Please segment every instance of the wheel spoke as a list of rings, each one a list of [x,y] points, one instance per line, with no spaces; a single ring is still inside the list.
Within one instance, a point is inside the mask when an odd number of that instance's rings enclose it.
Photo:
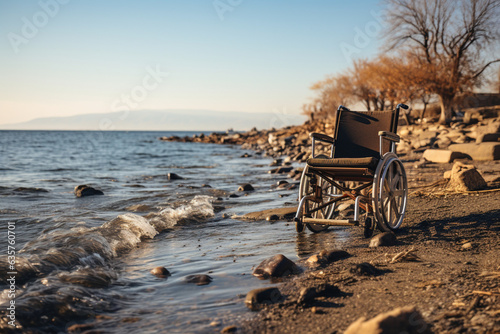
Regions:
[[[393,199],[391,200],[392,206],[392,208],[397,218],[400,214],[399,209],[399,205],[397,205],[395,200]]]

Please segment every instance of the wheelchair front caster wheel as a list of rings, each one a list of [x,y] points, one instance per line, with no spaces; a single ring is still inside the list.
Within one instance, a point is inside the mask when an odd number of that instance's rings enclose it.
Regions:
[[[364,227],[364,236],[365,238],[369,238],[373,235],[374,229],[374,225],[373,221],[371,217],[367,217],[365,220]]]
[[[296,219],[295,222],[295,227],[297,232],[300,233],[304,231],[305,226],[301,221],[300,219]]]

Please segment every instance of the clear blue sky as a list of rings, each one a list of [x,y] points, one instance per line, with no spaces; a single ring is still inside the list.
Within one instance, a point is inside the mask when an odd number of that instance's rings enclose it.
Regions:
[[[268,1],[260,0],[143,0],[139,1],[55,0],[0,0],[0,124],[26,121],[37,117],[64,116],[86,113],[103,113],[124,109],[203,109],[225,111],[270,112],[277,110],[292,114],[300,114],[302,105],[313,95],[309,88],[314,82],[349,67],[353,58],[374,56],[381,41],[374,34],[381,29],[382,20],[375,14],[382,10],[379,1],[295,0]],[[359,30],[368,33],[367,38],[360,37]]]

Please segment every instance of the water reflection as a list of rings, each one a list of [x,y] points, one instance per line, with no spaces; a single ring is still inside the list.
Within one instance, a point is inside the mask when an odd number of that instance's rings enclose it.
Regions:
[[[350,232],[349,234],[348,228],[332,228],[332,227],[325,231],[317,233],[310,233],[308,232],[296,234],[296,247],[295,249],[298,257],[304,257],[315,253],[319,253],[321,250],[328,249],[328,250],[335,249],[342,249],[347,242]]]

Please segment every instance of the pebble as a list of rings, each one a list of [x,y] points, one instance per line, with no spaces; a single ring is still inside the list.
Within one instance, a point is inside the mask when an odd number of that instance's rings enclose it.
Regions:
[[[279,302],[283,297],[280,292],[278,288],[274,287],[269,287],[265,288],[261,288],[252,290],[248,292],[245,299],[245,303],[247,307],[254,311],[259,310],[262,306],[271,304]]]
[[[370,247],[391,246],[392,246],[396,245],[397,241],[395,234],[391,232],[386,232],[375,235],[370,241],[369,246]]]
[[[359,276],[376,276],[380,274],[380,270],[375,267],[369,263],[364,262],[354,265],[350,270],[350,272],[355,274]]]
[[[224,328],[221,331],[221,333],[233,333],[237,331],[237,327],[235,326],[228,326]]]
[[[180,180],[185,179],[177,174],[173,173],[168,173],[167,176],[168,180],[172,181],[173,180]]]
[[[238,191],[253,191],[255,190],[253,186],[250,184],[243,184],[245,185],[241,185],[238,189]]]
[[[468,243],[465,243],[461,246],[462,250],[469,250],[473,248],[473,244],[470,242],[466,242]]]
[[[211,276],[200,274],[202,275],[199,274],[195,275],[189,275],[185,277],[185,282],[189,283],[193,283],[199,285],[206,285],[210,284],[213,280]]]
[[[165,267],[159,266],[160,267],[156,267],[151,270],[150,273],[158,277],[164,278],[171,275],[170,273]]]

